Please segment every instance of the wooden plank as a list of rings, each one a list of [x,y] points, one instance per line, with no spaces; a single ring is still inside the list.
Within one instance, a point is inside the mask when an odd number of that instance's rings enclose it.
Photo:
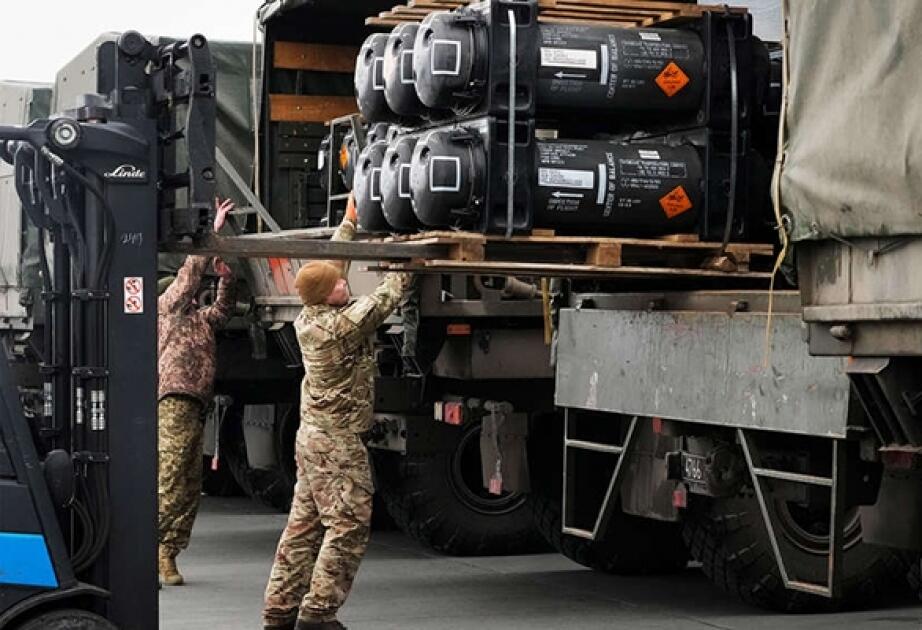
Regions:
[[[274,258],[364,260],[369,261],[426,259],[443,258],[449,254],[449,245],[424,244],[385,243],[364,241],[338,241],[298,238],[287,238],[281,235],[275,238],[229,237],[220,237],[209,235],[197,243],[170,243],[161,247],[161,252],[245,258]]]
[[[622,245],[613,243],[605,243],[603,244],[591,245],[588,250],[586,258],[586,264],[591,266],[610,267],[620,267],[622,264]]]
[[[452,260],[459,261],[483,261],[485,258],[485,239],[478,240],[470,239],[461,239],[450,246],[449,256]]]
[[[607,14],[583,11],[563,10],[548,10],[540,13],[538,18],[567,18],[584,20],[603,23],[616,22],[629,22],[633,24],[639,23],[643,21],[643,16],[639,16],[626,14]],[[665,14],[670,16],[673,14]]]
[[[310,96],[279,94],[270,94],[270,119],[274,122],[315,122],[322,123],[338,117],[357,112],[357,104],[354,97],[334,96]]]
[[[431,260],[424,263],[382,263],[370,266],[369,269],[385,271],[407,271],[417,273],[438,273],[485,274],[555,277],[642,277],[685,278],[714,278],[768,281],[773,275],[769,272],[745,272],[731,273],[708,269],[628,266],[614,267],[604,267],[589,265],[554,263],[480,262],[467,262],[447,260]]]
[[[585,18],[571,18],[549,17],[539,13],[538,22],[545,24],[571,24],[576,25],[599,24],[629,28],[640,26],[641,21],[607,20],[596,20]]]
[[[352,46],[276,41],[274,47],[273,64],[275,68],[314,71],[354,74],[355,62],[360,49]]]
[[[497,245],[505,243],[516,245],[538,244],[556,246],[571,246],[575,245],[590,246],[606,244],[616,244],[626,248],[642,250],[661,251],[673,250],[677,251],[700,252],[715,251],[721,248],[721,243],[678,239],[668,237],[661,239],[648,239],[616,237],[570,236],[559,236],[552,233],[548,234],[536,230],[530,235],[517,235],[507,239],[501,235],[436,230],[419,233],[394,236],[386,239],[395,242],[411,242],[424,239],[436,239],[441,243],[449,243],[455,240],[468,239],[485,239],[488,243]],[[735,256],[743,253],[759,256],[774,256],[774,248],[771,244],[759,243],[729,243],[725,250]]]

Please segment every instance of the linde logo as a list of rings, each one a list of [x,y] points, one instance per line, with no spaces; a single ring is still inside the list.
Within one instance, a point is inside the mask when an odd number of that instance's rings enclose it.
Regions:
[[[129,164],[122,164],[110,171],[103,173],[104,179],[121,181],[126,183],[133,182],[141,183],[146,181],[147,177],[146,171],[136,166]]]

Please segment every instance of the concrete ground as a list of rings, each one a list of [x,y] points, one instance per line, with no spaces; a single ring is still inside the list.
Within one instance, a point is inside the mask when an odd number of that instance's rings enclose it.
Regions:
[[[397,532],[375,532],[368,554],[340,618],[351,630],[418,629],[588,629],[675,630],[696,629],[751,630],[862,629],[899,630],[922,627],[922,608],[917,601],[888,609],[835,615],[784,616],[755,610],[714,589],[700,571],[691,569],[677,576],[628,578],[605,575],[590,571],[554,554],[512,557],[452,558],[433,554]],[[266,512],[245,499],[205,499],[190,549],[180,557],[180,567],[189,584],[161,590],[160,614],[162,630],[259,630],[262,593],[284,517]]]

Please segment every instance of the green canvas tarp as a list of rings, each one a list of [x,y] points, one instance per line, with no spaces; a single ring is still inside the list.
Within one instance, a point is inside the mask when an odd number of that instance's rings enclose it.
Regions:
[[[911,235],[922,234],[922,82],[922,2],[867,0],[785,0],[784,7],[788,21],[786,110],[783,121],[783,159],[779,171],[781,207],[793,217],[793,240]]]

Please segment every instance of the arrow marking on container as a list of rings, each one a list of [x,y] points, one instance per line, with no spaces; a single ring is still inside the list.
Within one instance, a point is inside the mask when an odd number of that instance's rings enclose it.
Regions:
[[[589,77],[584,74],[566,73],[562,71],[558,71],[554,76],[560,79],[585,79]]]
[[[551,196],[555,198],[566,198],[581,199],[585,196],[580,193],[570,193],[554,191]]]

